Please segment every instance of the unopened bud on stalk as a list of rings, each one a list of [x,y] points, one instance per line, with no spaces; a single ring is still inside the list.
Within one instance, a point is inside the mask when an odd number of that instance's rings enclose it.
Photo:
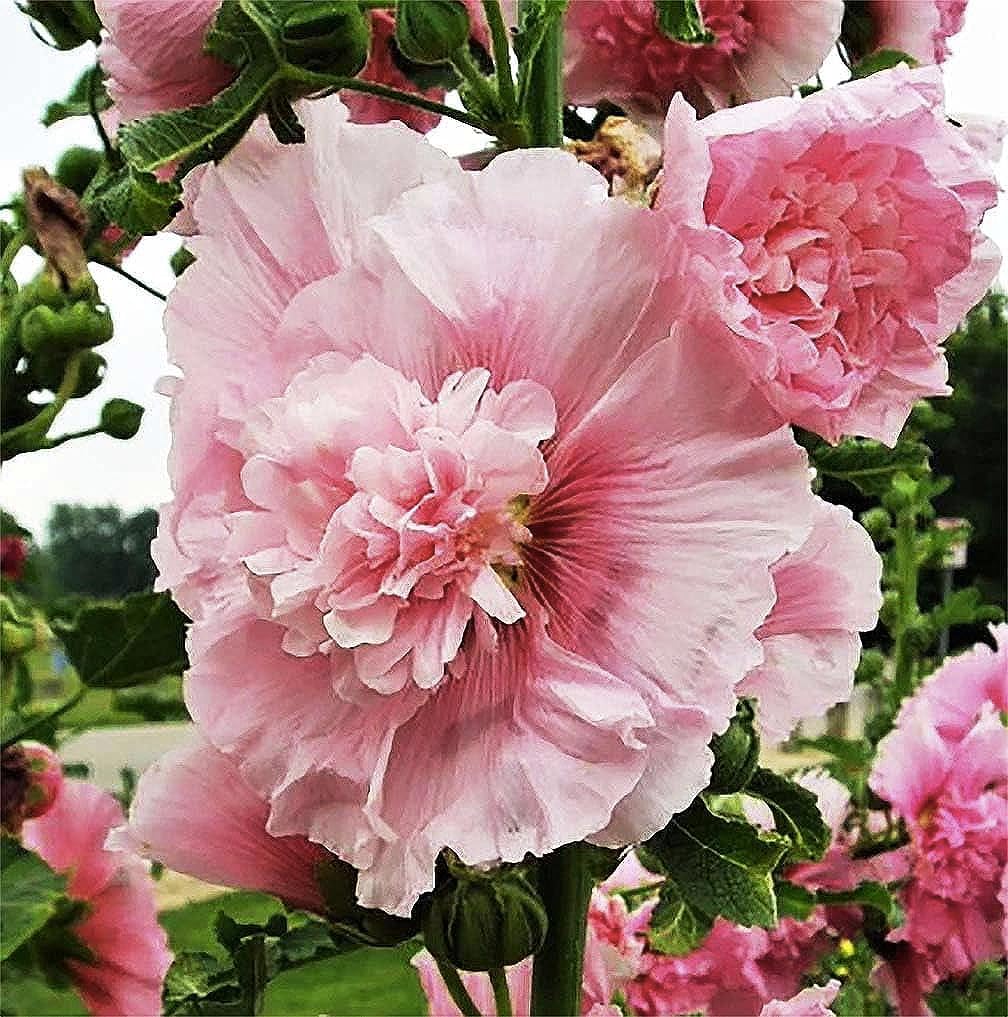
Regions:
[[[408,60],[421,64],[437,64],[449,61],[469,41],[470,29],[468,12],[461,0],[399,0],[396,9],[395,39],[400,51]]]
[[[60,760],[50,748],[39,743],[23,742],[4,749],[0,761],[2,790],[2,832],[19,835],[23,821],[43,816],[55,802],[63,783],[63,773]]]

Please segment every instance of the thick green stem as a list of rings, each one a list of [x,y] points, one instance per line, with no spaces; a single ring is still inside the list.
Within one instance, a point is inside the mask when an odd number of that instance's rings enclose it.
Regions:
[[[548,927],[544,945],[534,957],[531,1012],[534,1017],[575,1017],[581,1013],[580,1005],[587,912],[593,881],[589,864],[588,848],[584,844],[574,843],[560,848],[541,860],[539,866],[539,892],[547,911]]]
[[[527,87],[524,91],[526,98],[524,113],[530,128],[532,146],[538,147],[559,147],[563,144],[562,29],[562,18],[556,17],[545,29],[542,40],[528,69]]]
[[[497,1017],[513,1017],[513,1008],[505,971],[503,967],[490,969],[489,974],[494,996]]]
[[[435,957],[436,964],[447,989],[452,999],[463,1015],[463,1017],[480,1017],[479,1011],[471,996],[463,983],[457,970],[450,964]]]
[[[517,115],[517,98],[511,69],[508,33],[501,7],[500,0],[483,0],[485,16],[490,30],[498,91],[506,117],[513,118]]]
[[[891,689],[893,707],[897,708],[902,700],[913,691],[915,656],[910,641],[910,631],[919,609],[917,595],[918,577],[916,516],[913,507],[907,507],[898,514],[894,543],[894,548],[898,572],[898,620],[893,646],[894,670]]]

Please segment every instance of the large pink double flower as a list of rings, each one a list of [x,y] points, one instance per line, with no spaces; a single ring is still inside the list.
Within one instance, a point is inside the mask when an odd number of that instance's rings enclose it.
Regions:
[[[711,762],[707,742],[733,715],[736,683],[763,658],[755,633],[775,601],[770,566],[806,538],[814,514],[804,455],[721,345],[680,324],[689,286],[672,272],[687,242],[651,211],[607,198],[603,179],[562,152],[536,151],[503,155],[480,173],[468,173],[403,128],[348,125],[338,103],[305,107],[308,145],[281,149],[258,131],[203,178],[194,206],[196,263],[183,275],[166,312],[172,356],[186,374],[175,394],[172,470],[177,499],[164,512],[155,551],[163,579],[193,619],[186,699],[197,723],[269,803],[271,833],[308,835],[358,868],[360,902],[404,914],[432,882],[434,857],[448,844],[469,864],[514,860],[583,838],[620,845],[650,835],[705,787]]]

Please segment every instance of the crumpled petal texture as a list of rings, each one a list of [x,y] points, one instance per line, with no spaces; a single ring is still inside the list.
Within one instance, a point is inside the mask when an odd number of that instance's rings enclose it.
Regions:
[[[964,654],[948,659],[901,708],[894,730],[882,740],[870,780],[871,788],[889,803],[906,824],[911,843],[905,851],[908,878],[900,899],[906,921],[889,936],[913,953],[894,963],[885,983],[901,998],[924,994],[945,978],[963,976],[979,963],[1001,956],[1005,918],[1003,887],[1008,856],[1008,733],[1001,718],[1008,702],[1008,624],[991,627],[998,648],[980,644]]]
[[[303,107],[309,143],[280,150],[256,133],[218,167],[207,168],[194,206],[196,263],[183,275],[166,311],[171,354],[186,376],[174,385],[172,470],[176,498],[164,511],[155,550],[162,579],[193,618],[186,703],[211,743],[234,758],[247,782],[270,803],[269,833],[308,837],[357,867],[359,902],[404,915],[432,883],[434,858],[448,844],[470,865],[516,860],[583,838],[619,845],[653,834],[705,786],[711,762],[707,742],[733,715],[736,683],[762,659],[756,631],[775,600],[769,567],[808,536],[813,513],[805,456],[725,348],[685,333],[666,339],[674,322],[653,311],[656,291],[689,290],[687,278],[671,279],[663,250],[678,239],[651,211],[608,199],[603,178],[561,151],[502,154],[480,173],[466,172],[403,128],[348,125],[338,102]]]
[[[71,981],[91,1013],[101,1017],[120,1017],[124,1014],[160,1015],[162,983],[172,960],[164,930],[157,923],[153,884],[145,864],[133,853],[105,848],[106,836],[125,819],[119,806],[110,794],[88,783],[67,778],[52,808],[44,816],[25,822],[22,832],[23,845],[35,851],[56,871],[68,875],[68,897],[85,903],[89,911],[71,930],[94,955],[94,964],[70,959],[67,966]]]
[[[817,501],[813,531],[799,550],[782,558],[772,569],[777,598],[774,608],[757,633],[764,650],[764,663],[749,673],[738,687],[740,695],[752,696],[758,700],[758,721],[765,736],[774,742],[784,739],[802,717],[821,715],[833,704],[847,701],[852,693],[854,673],[860,654],[859,632],[874,629],[882,600],[880,587],[882,562],[868,534],[853,518],[848,508]]]
[[[790,95],[794,87],[810,79],[819,69],[839,35],[843,4],[837,0],[808,3],[791,0],[770,4],[754,0],[699,0],[706,29],[715,36],[713,43],[692,46],[667,37],[659,30],[653,0],[572,0],[565,16],[564,84],[567,101],[591,106],[605,98],[646,117],[662,117],[674,95],[680,91],[700,112],[775,95]]]
[[[694,126],[670,109],[665,143],[666,153],[693,152],[688,133],[699,129],[709,141],[712,168],[704,204],[707,221],[737,240],[746,277],[738,287],[745,300],[718,307],[752,373],[782,417],[834,442],[844,435],[864,435],[893,445],[916,399],[948,393],[942,343],[990,285],[999,264],[997,250],[979,229],[984,212],[995,204],[997,191],[991,170],[962,132],[945,121],[938,69],[899,67],[801,99],[778,98],[718,111]],[[675,181],[678,163],[667,161],[664,173]],[[690,177],[700,167],[689,155]]]

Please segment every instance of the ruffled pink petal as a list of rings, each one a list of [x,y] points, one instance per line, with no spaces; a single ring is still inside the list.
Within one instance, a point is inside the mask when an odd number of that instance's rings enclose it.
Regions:
[[[833,1017],[833,1012],[830,1008],[839,991],[841,982],[833,978],[823,986],[812,986],[803,990],[788,1000],[773,1000],[766,1004],[760,1012],[760,1017]]]
[[[145,855],[160,861],[170,868],[210,883],[274,894],[291,906],[323,913],[326,907],[315,876],[316,864],[326,856],[326,851],[303,838],[270,836],[266,831],[269,810],[266,802],[252,791],[231,759],[197,736],[191,745],[175,750],[158,761],[142,775],[131,807],[128,831]]]
[[[774,599],[766,568],[776,552],[792,547],[806,535],[811,508],[803,455],[738,372],[730,356],[683,339],[661,342],[640,358],[548,458],[554,486],[537,501],[529,525],[560,547],[575,539],[583,550],[578,556],[529,564],[535,584],[543,583],[542,601],[564,604],[551,623],[553,635],[636,684],[659,723],[644,736],[650,748],[645,776],[597,839],[620,845],[657,831],[706,784],[711,760],[705,743],[729,718],[740,674],[761,655],[752,634]],[[579,491],[592,492],[582,503],[572,495]]]
[[[758,699],[760,725],[770,740],[782,740],[803,716],[819,715],[835,703],[848,700],[853,689],[853,678],[860,652],[858,632],[874,629],[881,600],[880,584],[882,564],[869,536],[846,509],[817,500],[813,530],[801,549],[780,560],[772,569],[777,601],[758,633],[764,652],[764,663],[745,677],[738,687],[739,693]]]

